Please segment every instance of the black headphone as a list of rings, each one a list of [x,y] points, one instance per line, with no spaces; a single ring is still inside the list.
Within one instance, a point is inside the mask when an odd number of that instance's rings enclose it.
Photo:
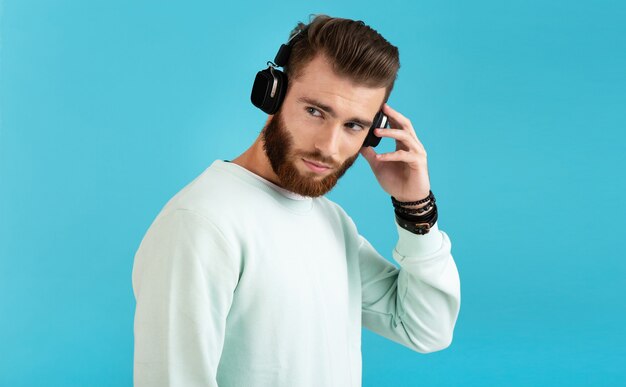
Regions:
[[[274,63],[267,61],[268,68],[258,72],[253,85],[251,96],[252,103],[267,114],[275,114],[278,110],[286,94],[288,81],[287,76],[285,73],[277,69],[278,66],[283,67],[287,64],[292,47],[295,42],[303,37],[309,27],[306,25],[290,38],[286,44],[282,44],[275,58]],[[380,110],[375,116],[372,125],[362,146],[364,147],[369,146],[375,147],[380,143],[381,137],[374,135],[374,129],[382,127],[384,128],[389,127],[387,116]]]

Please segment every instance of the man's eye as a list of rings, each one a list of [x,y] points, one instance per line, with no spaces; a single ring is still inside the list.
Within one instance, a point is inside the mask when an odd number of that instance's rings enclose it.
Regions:
[[[353,131],[360,131],[364,129],[361,125],[354,123],[345,124],[348,126],[353,125],[351,128]]]
[[[312,114],[316,112],[318,113],[320,112],[316,109],[312,107],[307,107],[306,109],[309,114],[314,116],[318,117],[322,116],[320,115],[322,114],[318,115]]]

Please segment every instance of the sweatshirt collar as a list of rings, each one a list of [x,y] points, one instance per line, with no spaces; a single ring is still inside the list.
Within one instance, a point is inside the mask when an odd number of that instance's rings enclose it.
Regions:
[[[310,210],[312,206],[313,198],[307,196],[303,196],[285,189],[239,165],[229,161],[217,159],[212,163],[212,167],[228,172],[236,176],[250,184],[255,186],[269,193],[286,206],[297,211],[306,211]]]

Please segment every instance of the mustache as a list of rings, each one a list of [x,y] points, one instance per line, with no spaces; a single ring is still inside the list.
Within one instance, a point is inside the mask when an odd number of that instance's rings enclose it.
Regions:
[[[299,152],[299,153],[302,157],[315,163],[327,165],[332,168],[336,168],[340,165],[334,159],[327,157],[325,157],[319,153],[311,153]]]

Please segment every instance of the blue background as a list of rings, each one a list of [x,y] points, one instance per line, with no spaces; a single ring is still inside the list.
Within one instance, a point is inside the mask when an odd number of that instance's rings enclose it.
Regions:
[[[626,294],[624,168],[626,108],[626,7],[617,1],[476,1],[320,1],[307,5],[294,2],[122,1],[6,1],[1,1],[0,83],[0,386],[123,386],[132,384],[134,298],[131,285],[132,258],[149,224],[168,199],[218,158],[231,159],[243,152],[259,133],[267,117],[248,101],[254,75],[271,60],[298,20],[307,21],[311,12],[364,20],[400,49],[402,67],[389,105],[410,118],[428,153],[431,182],[440,209],[439,227],[449,234],[462,285],[462,304],[453,342],[449,349],[423,356],[365,330],[363,340],[363,386],[613,385],[626,384]],[[361,158],[328,196],[346,209],[363,233],[389,260],[397,237],[389,198],[377,183],[365,160]],[[393,139],[383,139],[379,151],[393,150]]]

